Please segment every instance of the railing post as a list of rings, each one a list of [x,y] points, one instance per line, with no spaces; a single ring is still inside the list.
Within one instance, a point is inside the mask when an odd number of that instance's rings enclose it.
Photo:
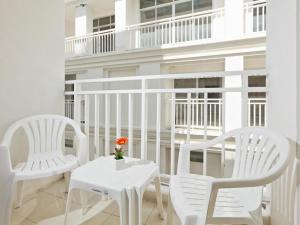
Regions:
[[[89,116],[90,112],[90,96],[86,94],[84,100],[85,104],[83,105],[85,106],[84,111],[84,116],[85,114],[84,121],[84,130],[87,137],[87,142],[89,147],[89,145],[90,133],[90,114]],[[88,150],[89,148],[88,146]]]
[[[176,42],[176,26],[175,25],[176,21],[172,19],[170,23],[172,28],[172,43],[175,44]]]
[[[245,127],[248,125],[248,120],[247,122],[249,112],[248,111],[248,75],[241,75],[242,79],[242,126]]]
[[[172,93],[171,102],[171,161],[170,165],[171,169],[171,175],[174,175],[175,173],[175,93]]]
[[[156,163],[159,167],[160,169],[160,147],[160,141],[161,123],[161,93],[157,93],[156,98],[157,96],[156,100],[157,104],[156,109],[157,110],[156,115]]]
[[[191,131],[190,133],[191,125],[191,93],[188,93],[187,96],[187,138],[186,142],[189,143],[190,143],[190,137]]]
[[[109,94],[105,94],[105,156],[108,156],[110,153],[110,96]]]
[[[142,90],[141,103],[141,158],[143,159],[147,159],[147,99],[146,92],[147,84],[145,79],[144,79],[142,80],[141,81]]]
[[[95,122],[94,131],[94,140],[95,154],[95,158],[99,157],[100,155],[99,137],[99,107],[100,109],[99,100],[99,95],[95,95],[95,107],[94,124]]]
[[[208,100],[208,94],[206,91],[204,94],[204,116],[203,114],[204,120],[204,139],[207,140],[207,135],[208,119],[208,104],[207,106]]]
[[[81,125],[81,96],[77,93],[81,91],[81,84],[75,83],[74,86],[74,93],[75,91],[74,100],[74,120],[79,124],[77,125]]]

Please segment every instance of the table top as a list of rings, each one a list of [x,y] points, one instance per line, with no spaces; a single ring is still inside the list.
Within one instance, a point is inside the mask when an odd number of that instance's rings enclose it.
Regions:
[[[151,161],[148,161],[132,158],[125,157],[125,161],[127,168],[120,170],[115,170],[115,161],[114,156],[109,156],[105,157],[100,157],[74,170],[71,177],[71,182],[79,182],[83,184],[88,185],[95,187],[119,191],[129,188],[136,187],[140,187],[146,183],[155,176],[159,175],[159,170],[158,165]]]

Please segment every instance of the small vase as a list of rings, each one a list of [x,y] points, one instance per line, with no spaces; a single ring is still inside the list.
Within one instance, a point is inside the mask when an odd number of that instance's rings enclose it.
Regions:
[[[126,165],[125,163],[125,159],[118,159],[120,160],[115,160],[115,170],[120,170],[125,169]]]

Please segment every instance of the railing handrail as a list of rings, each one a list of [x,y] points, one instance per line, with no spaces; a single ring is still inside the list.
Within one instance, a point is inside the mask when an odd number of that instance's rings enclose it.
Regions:
[[[206,78],[221,77],[238,75],[255,76],[265,76],[267,73],[265,69],[261,69],[260,70],[256,70],[234,71],[227,71],[209,72],[195,73],[173,74],[154,75],[136,76],[123,77],[103,78],[89,79],[71,80],[64,82],[67,84],[75,84],[96,83],[116,82],[127,81],[131,81],[152,80],[175,79],[185,79],[202,78]],[[211,88],[207,88],[205,89],[209,89]]]
[[[219,9],[214,9],[202,11],[203,12],[192,13],[184,15],[157,20],[148,22],[135,24],[127,26],[126,26],[125,30],[129,30],[137,28],[146,26],[153,25],[161,24],[167,22],[176,21],[189,18],[194,18],[196,17],[207,16],[222,13],[224,12],[224,8],[217,8]],[[102,31],[97,32],[89,33],[85,35],[77,36],[73,36],[65,38],[65,41],[68,41],[76,39],[81,39],[96,36],[101,35],[105,35],[116,32],[116,30],[115,28],[113,29]]]
[[[260,5],[260,7],[264,5],[266,5],[267,1],[265,0],[256,0],[258,1],[253,1],[245,2],[244,5],[246,7],[253,7],[251,6],[257,7],[255,6],[259,7]]]
[[[205,100],[210,101],[222,101],[222,98],[208,98]],[[199,98],[192,98],[189,100],[194,101],[204,101],[205,99],[206,98],[201,98],[197,97]],[[187,101],[190,99],[186,98],[176,98],[175,101]],[[170,99],[168,100],[173,100],[171,99]]]
[[[84,35],[78,36],[73,36],[65,38],[65,41],[70,41],[78,39],[85,39],[91,37],[99,36],[104,35],[111,34],[115,32],[115,29],[108,29],[110,30],[101,31],[90,33]]]

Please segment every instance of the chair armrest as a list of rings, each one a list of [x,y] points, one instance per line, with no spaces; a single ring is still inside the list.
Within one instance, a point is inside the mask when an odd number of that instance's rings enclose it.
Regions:
[[[89,160],[89,150],[87,140],[86,134],[85,136],[81,131],[77,131],[77,133],[75,129],[76,137],[75,141],[76,139],[77,154],[77,158],[78,160],[80,165],[82,165],[88,162]]]
[[[77,151],[77,158],[78,160],[80,165],[82,165],[88,162],[89,160],[89,148],[88,144],[87,137],[81,130],[80,125],[79,125],[73,120],[69,119],[69,124],[73,127],[75,134],[75,139]]]
[[[269,183],[269,179],[266,177],[262,177],[264,178],[252,179],[248,179],[242,178],[244,179],[225,178],[219,178],[215,180],[212,181],[212,190],[225,189],[243,188],[252,187],[256,187],[263,186]]]
[[[178,162],[177,173],[189,173],[190,171],[190,152],[193,151],[199,151],[204,152],[209,148],[214,146],[220,143],[224,142],[225,137],[223,135],[212,140],[201,143],[189,144],[181,144],[179,153]]]
[[[11,162],[9,148],[6,146],[1,146],[0,144],[0,157],[1,161],[0,166],[0,177],[2,177],[2,178],[14,176],[14,171],[13,173]]]

